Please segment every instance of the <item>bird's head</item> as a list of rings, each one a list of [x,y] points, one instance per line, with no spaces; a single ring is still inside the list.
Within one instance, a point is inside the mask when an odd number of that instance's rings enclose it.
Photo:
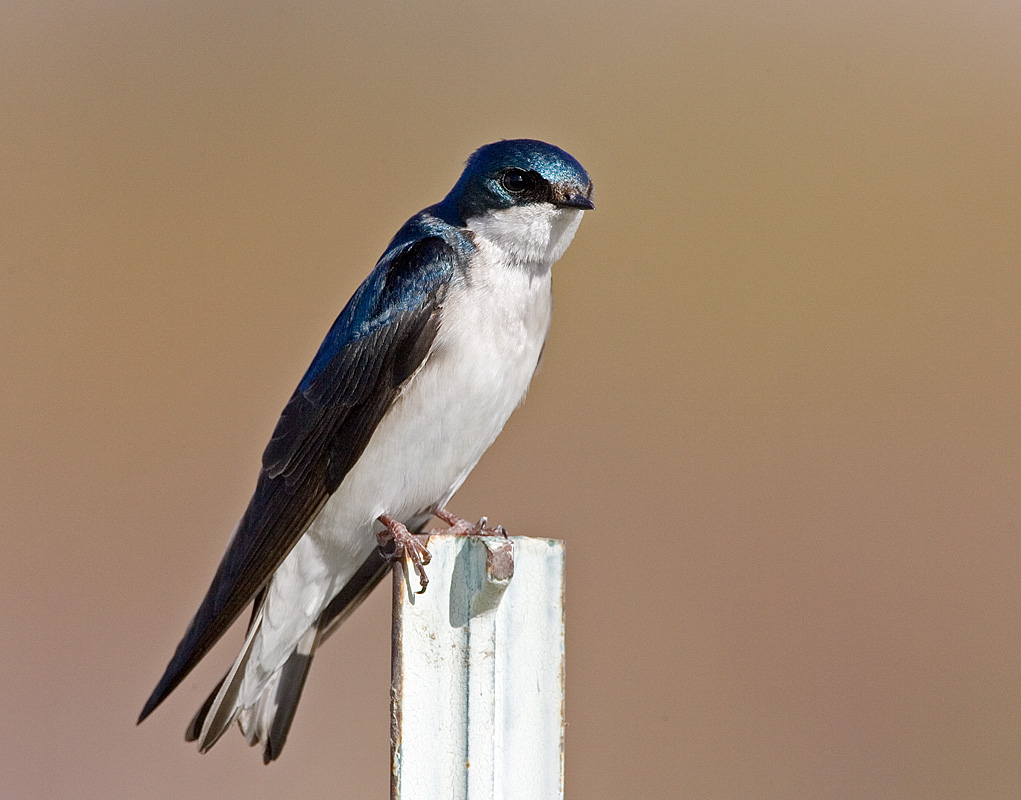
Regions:
[[[594,209],[592,199],[593,185],[588,173],[574,157],[557,147],[537,140],[520,139],[499,141],[479,148],[469,158],[461,177],[443,204],[455,209],[466,227],[517,260],[547,267],[557,260],[569,244],[584,211]]]

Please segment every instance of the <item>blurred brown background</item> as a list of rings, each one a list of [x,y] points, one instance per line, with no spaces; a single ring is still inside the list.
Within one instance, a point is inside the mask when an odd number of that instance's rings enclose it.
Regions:
[[[196,606],[250,491],[271,426],[333,319],[404,218],[446,194],[472,148],[500,137],[536,136],[569,149],[595,177],[598,204],[555,272],[557,312],[544,367],[526,403],[452,505],[467,517],[485,513],[520,535],[557,535],[569,540],[568,794],[577,798],[1009,798],[1021,796],[1021,545],[1019,541],[1021,281],[1021,6],[1015,2],[716,2],[398,5],[58,2],[11,0],[0,13],[0,601],[0,794],[5,798],[386,797],[389,599],[378,592],[319,656],[283,758],[267,769],[234,733],[203,758],[181,740],[186,721],[236,652],[232,635],[142,728],[133,722]]]

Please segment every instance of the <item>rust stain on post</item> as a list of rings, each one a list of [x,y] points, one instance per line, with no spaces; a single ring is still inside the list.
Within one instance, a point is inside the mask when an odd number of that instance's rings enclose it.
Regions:
[[[403,602],[403,589],[405,582],[402,563],[398,561],[393,565],[392,598],[391,685],[390,692],[391,707],[390,724],[391,765],[390,784],[390,800],[398,800],[399,782],[399,762],[401,746],[402,719],[401,686],[403,671],[402,650],[403,646],[401,609]]]
[[[514,571],[513,542],[509,539],[484,539],[487,548],[486,567],[488,580],[496,582],[507,582],[513,577]]]

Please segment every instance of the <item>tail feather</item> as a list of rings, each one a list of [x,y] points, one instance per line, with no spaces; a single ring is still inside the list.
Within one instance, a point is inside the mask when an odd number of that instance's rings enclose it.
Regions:
[[[282,751],[316,650],[321,640],[319,623],[308,629],[284,664],[272,677],[255,704],[241,710],[238,718],[242,732],[251,746],[260,742],[264,744],[263,759],[266,764],[278,757]]]
[[[185,734],[185,741],[190,742],[196,741],[199,737],[206,718],[220,690],[227,678],[226,674],[217,684],[192,719],[189,724]]]
[[[321,642],[320,627],[316,624],[315,629],[314,641],[310,644],[308,653],[302,653],[302,643],[286,662],[282,671],[280,684],[277,691],[277,705],[279,710],[275,715],[269,728],[264,754],[264,763],[268,763],[280,755],[294,717],[309,671],[313,657]]]
[[[211,700],[207,700],[189,726],[186,736],[198,728],[197,740],[200,752],[205,753],[215,744],[237,717],[239,712],[238,698],[255,639],[261,627],[263,616],[263,610],[262,607],[252,621],[242,650],[231,669],[219,685],[217,690]],[[200,716],[202,717],[200,729],[196,724]]]
[[[206,718],[220,690],[231,673],[227,673],[216,685],[210,694],[191,720],[185,734],[185,741],[189,742],[196,741],[199,737]],[[246,639],[259,619],[263,602],[265,598],[265,588],[256,595],[246,632]]]

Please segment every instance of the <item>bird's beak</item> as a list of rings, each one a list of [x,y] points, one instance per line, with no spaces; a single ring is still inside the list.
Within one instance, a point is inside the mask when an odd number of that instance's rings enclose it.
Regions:
[[[594,210],[595,206],[592,200],[583,194],[579,193],[570,193],[554,202],[558,207],[569,208],[573,208],[583,210]]]

